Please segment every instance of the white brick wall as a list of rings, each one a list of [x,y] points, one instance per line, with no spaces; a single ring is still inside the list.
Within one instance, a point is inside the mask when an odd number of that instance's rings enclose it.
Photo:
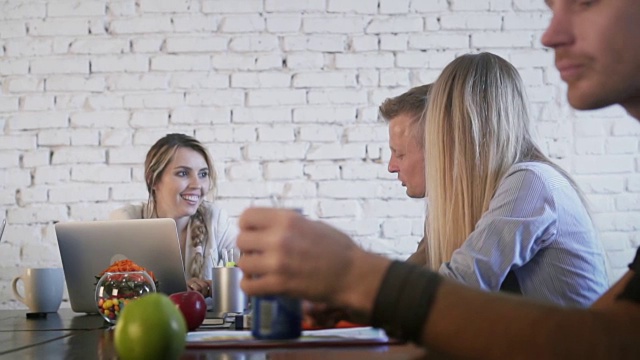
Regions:
[[[113,208],[147,198],[141,165],[149,146],[167,132],[181,132],[197,136],[211,150],[219,177],[218,201],[235,217],[252,204],[269,206],[271,193],[285,194],[285,205],[302,207],[310,217],[323,219],[351,234],[365,248],[401,259],[411,252],[422,235],[424,201],[407,199],[403,189],[386,169],[388,154],[386,125],[378,119],[377,106],[386,98],[435,79],[446,64],[465,52],[492,51],[505,57],[520,69],[530,99],[535,131],[542,147],[574,176],[586,194],[611,264],[611,280],[621,275],[640,242],[640,194],[639,125],[618,107],[592,112],[575,112],[566,103],[565,87],[553,65],[553,54],[538,43],[550,16],[542,0],[70,0],[0,1],[0,216],[9,222],[0,250],[0,308],[19,307],[8,291],[8,282],[25,266],[60,265],[52,221],[104,219]]]

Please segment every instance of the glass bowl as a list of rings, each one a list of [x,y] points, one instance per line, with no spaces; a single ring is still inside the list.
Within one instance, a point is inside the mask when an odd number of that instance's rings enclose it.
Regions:
[[[98,311],[105,320],[111,324],[115,324],[120,313],[128,302],[150,292],[156,292],[156,286],[150,275],[144,271],[137,271],[133,272],[105,272],[96,284],[95,296],[96,304]]]

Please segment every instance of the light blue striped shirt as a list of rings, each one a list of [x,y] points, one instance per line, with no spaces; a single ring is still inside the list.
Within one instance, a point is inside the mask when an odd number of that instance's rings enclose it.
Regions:
[[[460,248],[453,253],[451,260],[440,267],[439,273],[469,285],[491,291],[498,291],[509,271],[514,271],[522,292],[525,297],[561,305],[587,307],[608,288],[604,250],[598,240],[591,220],[576,191],[560,173],[547,164],[527,162],[513,165],[499,185],[487,211],[483,215],[472,232]]]

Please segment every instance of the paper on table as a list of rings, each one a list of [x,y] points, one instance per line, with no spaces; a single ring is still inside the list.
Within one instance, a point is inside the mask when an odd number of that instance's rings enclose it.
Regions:
[[[311,330],[303,331],[303,336],[318,336],[337,337],[341,337],[355,339],[367,339],[388,340],[386,333],[381,329],[370,327],[358,327],[356,328],[341,328],[317,330]]]
[[[342,338],[340,339],[370,340],[387,341],[388,338],[383,330],[370,327],[361,327],[359,328],[347,328],[333,329],[313,330],[303,331],[301,340],[307,338],[317,340]],[[250,331],[216,330],[214,331],[204,331],[188,332],[186,339],[187,342],[204,342],[227,341],[254,340]]]

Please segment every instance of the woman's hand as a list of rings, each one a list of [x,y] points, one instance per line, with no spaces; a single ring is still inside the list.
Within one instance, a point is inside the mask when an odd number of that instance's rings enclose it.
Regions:
[[[187,282],[188,286],[188,289],[191,290],[200,292],[205,298],[207,297],[211,297],[212,293],[211,292],[212,282],[211,280],[207,280],[196,278],[192,278]]]

